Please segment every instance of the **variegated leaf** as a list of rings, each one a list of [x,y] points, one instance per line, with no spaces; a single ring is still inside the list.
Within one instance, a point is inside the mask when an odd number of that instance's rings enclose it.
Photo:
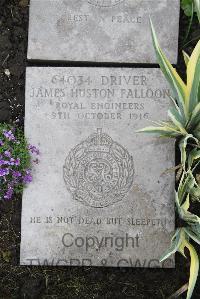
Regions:
[[[191,139],[196,143],[198,144],[198,139],[197,139],[191,134],[189,134],[187,135],[181,139],[179,143],[179,147],[181,152],[181,161],[184,171],[186,167],[186,165],[187,154],[186,150],[189,139]]]
[[[191,258],[190,267],[190,274],[188,290],[187,295],[187,299],[191,299],[197,279],[199,270],[199,260],[198,255],[194,247],[193,247],[186,239],[184,244],[185,246],[189,251],[190,253],[190,260]]]
[[[200,245],[200,224],[196,225],[192,225],[185,228],[184,229],[187,235],[195,242]]]
[[[190,119],[187,125],[188,132],[189,131],[194,130],[196,127],[200,122],[200,103],[198,103],[194,109],[191,114]]]
[[[194,110],[200,99],[198,99],[200,83],[200,40],[193,51],[188,63],[187,70],[187,79],[186,98],[186,104],[187,110],[190,114]]]
[[[187,111],[185,111],[185,103],[186,89],[186,85],[176,71],[168,60],[165,55],[162,51],[158,42],[154,27],[151,21],[150,20],[152,33],[153,43],[156,53],[158,61],[159,64],[163,73],[167,79],[170,84],[174,94],[174,99],[175,97],[177,101],[181,111],[182,115],[184,115],[186,122],[187,116]]]
[[[189,56],[185,51],[182,51],[185,63],[186,67],[187,67],[190,57]]]
[[[200,149],[195,148],[189,153],[188,160],[188,169],[191,169],[193,165],[193,164],[195,161],[200,159]]]
[[[161,262],[165,260],[171,256],[173,254],[175,254],[179,247],[181,243],[181,237],[180,239],[181,234],[179,233],[181,233],[181,229],[177,229],[177,230],[174,236],[172,237],[171,244],[170,248],[167,250],[161,258],[160,261]]]
[[[185,129],[185,125],[184,121],[182,117],[174,107],[171,107],[168,111],[168,115],[171,121],[173,122],[174,126],[176,126],[178,128],[182,135],[187,135],[187,131]]]
[[[195,10],[197,14],[199,22],[200,24],[200,0],[194,0]]]

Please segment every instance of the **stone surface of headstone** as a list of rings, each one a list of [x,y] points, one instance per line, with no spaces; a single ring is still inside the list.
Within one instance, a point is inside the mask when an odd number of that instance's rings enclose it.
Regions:
[[[31,0],[30,10],[28,58],[38,60],[73,61],[104,62],[135,63],[157,63],[156,58],[152,44],[149,19],[151,17],[160,41],[162,48],[173,64],[177,62],[178,39],[180,0],[41,0]]]
[[[174,259],[159,265],[158,260],[170,243],[170,239],[174,230],[174,173],[166,170],[174,166],[174,142],[167,139],[158,139],[147,134],[136,133],[137,130],[151,124],[151,120],[166,119],[169,102],[169,88],[159,69],[103,68],[46,68],[28,67],[26,78],[26,96],[25,133],[30,143],[38,147],[40,151],[40,163],[33,168],[33,181],[25,190],[23,196],[22,223],[21,265],[76,265],[136,267],[174,267]]]

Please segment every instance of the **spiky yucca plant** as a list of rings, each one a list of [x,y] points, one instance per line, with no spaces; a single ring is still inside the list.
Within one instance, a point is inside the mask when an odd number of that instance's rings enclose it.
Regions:
[[[187,295],[187,299],[191,298],[197,280],[199,268],[199,259],[196,251],[194,247],[190,242],[190,239],[200,245],[200,219],[197,215],[193,214],[189,211],[191,203],[194,201],[200,202],[200,187],[195,177],[200,161],[200,41],[199,41],[190,58],[185,52],[183,54],[187,69],[187,83],[184,82],[169,61],[161,49],[153,26],[151,21],[151,27],[154,46],[159,64],[162,71],[171,86],[172,92],[171,100],[172,106],[168,112],[169,121],[154,122],[157,126],[146,127],[138,132],[154,133],[160,137],[176,138],[178,142],[181,154],[181,165],[179,169],[179,182],[178,189],[175,193],[175,202],[179,216],[185,223],[185,227],[178,228],[171,241],[171,246],[161,259],[163,261],[176,252],[180,253],[185,257],[185,249],[187,248],[190,254],[191,261],[190,272],[190,276]]]

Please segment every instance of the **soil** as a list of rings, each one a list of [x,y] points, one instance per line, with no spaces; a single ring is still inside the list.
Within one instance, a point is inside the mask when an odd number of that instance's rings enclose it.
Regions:
[[[0,202],[0,298],[4,299],[19,298],[43,299],[82,298],[132,298],[136,299],[167,298],[183,285],[187,283],[189,274],[189,260],[182,259],[178,254],[176,260],[176,270],[160,269],[94,268],[82,267],[84,268],[56,267],[33,267],[19,266],[20,233],[21,217],[21,198],[16,198],[11,202]],[[28,27],[28,0],[0,0],[0,122],[7,122],[19,119],[21,127],[23,126],[24,114],[24,108],[25,68],[28,64],[26,59]],[[183,49],[190,54],[196,43],[200,37],[200,31],[197,20],[194,20],[192,26],[189,36],[184,40],[190,20],[181,13],[180,27],[179,58],[178,69],[183,76],[185,69],[183,60],[181,57],[181,50]],[[200,282],[198,281],[193,297],[194,299],[200,297]],[[180,298],[186,298],[184,293]]]

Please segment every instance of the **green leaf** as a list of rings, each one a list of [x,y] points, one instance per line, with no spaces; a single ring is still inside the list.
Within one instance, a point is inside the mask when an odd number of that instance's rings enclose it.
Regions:
[[[200,201],[200,187],[198,186],[196,187],[194,187],[187,191],[190,193],[190,194],[193,201]]]
[[[176,100],[170,95],[169,96],[169,97],[175,108],[179,114],[179,115],[182,119],[183,117],[181,113],[181,111],[178,105],[177,104]]]
[[[187,299],[190,299],[192,296],[193,291],[197,280],[199,269],[199,261],[197,253],[195,249],[189,242],[189,237],[186,232],[184,228],[182,228],[180,232],[180,245],[178,249],[179,252],[185,257],[186,257],[185,253],[185,249],[186,247],[189,251],[191,260],[190,267],[190,275],[188,289],[187,295]]]
[[[174,126],[178,128],[182,135],[187,135],[187,132],[184,127],[185,123],[184,124],[184,119],[182,117],[174,107],[171,107],[168,112],[168,115],[172,122],[173,122]]]
[[[199,270],[199,260],[198,255],[194,247],[187,241],[185,241],[184,246],[189,250],[190,254],[191,261],[190,266],[190,274],[188,290],[187,295],[187,299],[193,298],[192,297],[192,296],[197,279]]]
[[[188,112],[191,114],[196,107],[200,100],[198,97],[199,93],[200,83],[200,40],[193,51],[188,63],[187,70],[187,79],[186,98],[186,103]]]
[[[185,63],[186,67],[187,67],[190,57],[189,56],[185,51],[182,51]]]
[[[200,224],[196,225],[192,225],[185,228],[184,229],[186,233],[193,241],[200,245]]]
[[[179,147],[181,152],[181,161],[184,171],[186,167],[186,162],[187,156],[186,149],[188,142],[189,139],[195,140],[193,141],[198,144],[198,139],[195,138],[192,134],[188,134],[187,136],[182,138],[179,143]]]
[[[187,171],[189,172],[183,172],[178,188],[178,197],[180,205],[183,203],[186,197],[194,187],[196,183],[196,181],[191,171]]]
[[[181,135],[181,133],[177,130],[172,127],[164,126],[157,127],[151,126],[144,128],[137,131],[139,133],[149,133],[153,134],[152,133],[157,135],[161,137],[166,137],[173,138]]]
[[[167,259],[168,258],[177,251],[181,243],[181,229],[177,229],[177,230],[174,236],[172,237],[171,244],[170,248],[167,250],[161,258],[160,261],[161,262]]]
[[[192,10],[193,0],[182,0],[181,2],[181,6],[184,11],[185,15],[187,16],[191,16],[192,14],[193,8]]]
[[[189,153],[188,160],[188,169],[191,169],[193,165],[193,164],[196,160],[200,159],[200,149],[195,148]]]
[[[193,132],[194,136],[200,140],[200,122],[195,128]]]
[[[190,203],[189,198],[189,193],[185,201],[181,206],[179,200],[178,195],[176,192],[175,200],[177,208],[177,209],[179,216],[182,220],[191,224],[194,223],[199,223],[200,225],[200,219],[197,215],[193,214],[192,213],[188,211]]]
[[[183,229],[177,229],[177,230],[171,241],[171,245],[170,247],[160,260],[160,262],[164,261],[166,259],[170,256],[178,251],[185,257],[186,257],[185,252],[184,252],[186,247],[189,251],[191,260],[190,269],[190,274],[188,290],[187,295],[187,299],[191,299],[192,294],[197,280],[199,268],[199,261],[197,253],[193,246],[189,243],[189,237],[190,237],[185,230],[185,229],[181,228]]]
[[[185,106],[184,102],[185,102],[186,89],[186,85],[173,67],[168,60],[162,51],[158,42],[158,40],[151,20],[150,19],[152,35],[153,43],[156,53],[158,61],[158,62],[163,73],[170,84],[173,91],[174,97],[177,101],[179,107],[181,111],[181,113],[184,117],[184,121],[186,121],[187,117],[187,111],[185,111]]]
[[[196,130],[196,126],[200,123],[200,104],[199,102],[193,110],[191,114],[190,121],[188,123],[187,127],[188,131],[190,131],[194,129],[195,128]]]
[[[200,24],[200,0],[194,0],[195,10],[196,11],[199,22]]]

